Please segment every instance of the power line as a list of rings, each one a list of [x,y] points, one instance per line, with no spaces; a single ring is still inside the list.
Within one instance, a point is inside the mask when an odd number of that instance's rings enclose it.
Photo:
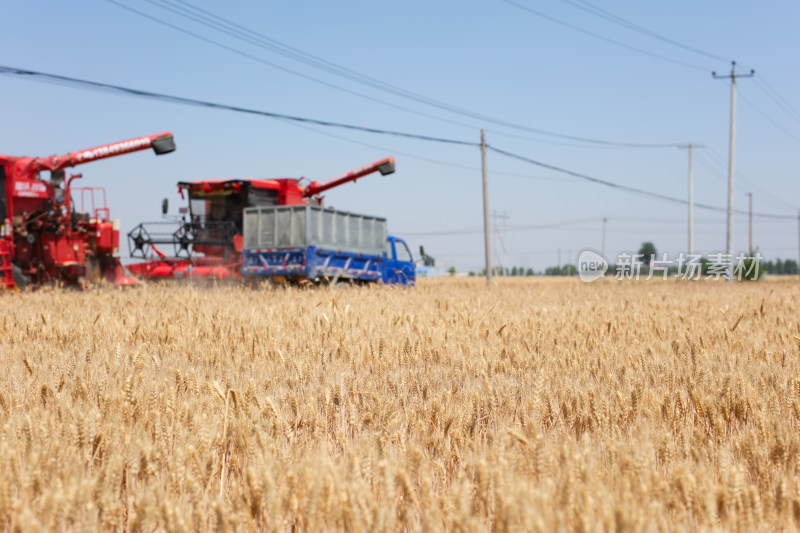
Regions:
[[[438,137],[359,126],[349,124],[295,116],[195,99],[129,88],[121,86],[17,68],[0,65],[0,74],[26,76],[62,85],[75,86],[97,90],[101,92],[119,93],[131,96],[154,99],[166,102],[258,115],[272,118],[365,132],[441,143],[470,146],[480,146],[477,142],[449,139]]]
[[[650,52],[604,36],[582,28],[546,14],[512,0],[500,0],[521,10],[522,10],[555,23],[611,44],[622,47],[635,52],[696,70],[707,71],[707,69],[701,66],[670,58],[656,53]]]
[[[511,252],[507,255],[516,256],[521,256],[523,257],[531,255],[535,256],[538,255],[552,255],[556,254],[559,250],[535,250],[537,251],[519,252]],[[437,257],[449,258],[468,257],[475,257],[483,254],[480,252],[459,252],[461,253],[439,254],[437,252]]]
[[[650,223],[661,225],[667,224],[686,225],[687,221],[682,218],[660,218],[622,217],[615,216],[609,219],[610,222],[636,222],[637,224]],[[695,220],[694,224],[715,225],[725,224],[725,219],[716,220],[706,219],[704,220]],[[763,221],[761,223],[783,223],[783,221],[778,219],[771,219]],[[739,213],[740,216],[744,217],[745,213]]]
[[[159,2],[152,0],[144,0],[152,4],[194,21],[265,48],[289,58],[343,77],[380,89],[449,111],[464,111],[421,95],[371,77],[318,57],[249,29],[241,25],[180,0],[173,2],[166,0]],[[562,0],[567,3],[623,26],[690,51],[715,59],[726,61],[724,57],[695,48],[663,36],[598,7],[584,0],[578,0],[582,6],[571,0]],[[466,124],[436,117],[361,94],[348,91],[352,94],[437,120],[441,120],[465,127],[471,127]],[[153,17],[112,0],[107,1],[158,22],[164,22]],[[789,109],[793,109],[781,96],[773,89],[772,91],[778,98],[767,92],[768,96]],[[210,41],[202,36],[189,32],[192,36]],[[278,65],[267,62],[271,67],[282,68]],[[297,75],[303,75],[294,71],[283,69]],[[346,90],[341,87],[325,84],[338,89]],[[303,76],[318,82],[322,80]],[[183,29],[167,24],[173,29]],[[179,3],[186,8],[176,7]],[[540,142],[549,142],[536,139],[531,139]],[[580,141],[589,141],[582,137]],[[503,135],[502,132],[494,132]]]
[[[499,154],[558,172],[598,184],[653,198],[680,204],[687,204],[688,202],[683,199],[620,184],[597,178],[545,163],[538,161],[491,146],[489,146],[489,149]],[[722,208],[701,204],[696,204],[698,207],[702,207],[706,209],[717,210]]]
[[[449,237],[463,235],[476,235],[482,233],[483,229],[454,229],[450,230],[437,232],[410,232],[404,231],[400,232],[403,236],[416,237]],[[662,234],[674,235],[676,231],[666,228],[642,228],[616,227],[608,230],[610,235],[625,234],[639,235],[644,234]],[[599,230],[595,224],[591,226],[563,226],[520,228],[514,231],[529,231],[543,229],[547,229],[553,231],[566,231],[588,233],[595,233]],[[719,236],[719,230],[705,229],[696,232],[697,235],[706,236]],[[785,232],[771,232],[770,236],[787,236],[794,237],[798,234],[795,230]],[[511,227],[506,231],[512,231]]]
[[[650,30],[649,29],[601,8],[585,0],[561,0],[568,4],[619,25],[661,41],[668,43],[688,51],[713,59],[729,63],[731,59],[709,52],[705,51],[664,36]]]
[[[694,160],[707,170],[707,171],[715,177],[725,182],[726,178],[721,170],[711,164],[716,163],[713,159],[706,159],[703,157],[698,157]],[[698,152],[697,156],[698,155],[703,152]]]
[[[508,226],[505,231],[510,232],[527,231],[543,229],[551,229],[566,228],[578,224],[582,224],[590,222],[595,222],[599,218],[593,217],[573,220],[531,225],[522,225]],[[467,228],[435,231],[413,232],[402,232],[403,235],[416,236],[448,236],[457,235],[478,234],[483,232],[482,228],[472,228]],[[582,228],[572,228],[576,230]],[[496,213],[494,216],[499,217]]]
[[[175,14],[230,36],[279,54],[283,56],[359,84],[449,112],[470,118],[518,130],[574,141],[605,146],[632,148],[659,148],[672,147],[675,143],[645,143],[612,141],[565,134],[527,126],[485,115],[449,104],[399,87],[347,68],[295,48],[205,10],[198,8],[180,0],[176,0],[192,10],[179,6],[169,0],[144,0]],[[433,119],[443,121],[465,127],[472,127],[466,124],[438,117],[400,106],[331,84],[270,62],[167,22],[114,0],[105,0],[128,11],[206,42],[300,77],[376,102]]]
[[[794,134],[785,128],[779,123],[762,110],[740,92],[739,91],[739,96],[743,100],[752,108],[763,117],[794,140],[800,143],[800,137],[795,136]]]
[[[23,76],[34,80],[103,92],[158,100],[164,102],[237,112],[306,124],[338,128],[354,131],[413,139],[423,141],[474,147],[479,147],[481,143],[368,127],[283,114],[200,100],[129,88],[115,85],[0,65],[0,75]],[[586,181],[660,200],[686,205],[688,200],[629,186],[590,176],[538,161],[488,145],[487,148],[499,154]],[[753,213],[757,217],[780,219],[796,219],[795,215],[783,215],[767,213]],[[697,207],[709,210],[724,211],[724,208],[710,205],[697,203]]]
[[[757,190],[765,194],[765,199],[774,203],[779,204],[785,207],[795,208],[787,202],[781,200],[764,189],[751,180],[744,177],[741,173],[737,171],[737,178],[748,183],[751,190]],[[718,164],[715,160],[710,158],[706,159],[702,158],[696,158],[695,161],[703,167],[712,175],[720,180],[724,183],[727,179],[719,168],[712,166],[711,163]],[[750,194],[740,189],[735,191],[741,197],[745,197]]]
[[[508,225],[506,232],[516,232],[546,229],[574,229],[578,231],[597,231],[595,226],[574,228],[579,224],[593,223],[605,218],[600,216],[549,223],[526,225]],[[661,230],[660,226],[667,224],[686,225],[686,219],[657,219],[629,217],[614,217],[608,219],[608,222],[615,223],[624,222],[623,227],[635,223],[637,232],[652,232],[654,229],[642,228],[643,224],[651,223],[659,226],[655,230]],[[478,227],[469,227],[445,230],[427,231],[402,231],[402,235],[417,236],[447,236],[477,234],[482,233],[482,229]],[[725,224],[725,220],[701,220],[694,223],[701,225],[717,226]],[[617,226],[612,233],[625,232],[633,232],[633,230],[621,229]],[[781,220],[768,220],[763,223],[785,223]],[[712,234],[708,230],[700,234]],[[674,233],[672,229],[664,232]],[[796,232],[791,232],[792,236]]]
[[[700,155],[694,160],[708,171],[711,175],[725,183],[727,182],[727,178],[724,173],[724,169],[717,159],[710,157],[704,152],[698,152],[694,155]],[[795,209],[792,205],[771,194],[756,183],[745,176],[739,171],[737,171],[737,179],[748,183],[752,189],[757,189],[765,195],[766,199],[790,208]],[[748,193],[742,190],[735,191],[742,196],[747,196]],[[719,157],[718,154],[714,157]]]
[[[112,0],[105,0],[119,7],[184,34],[241,56],[309,81],[361,98],[396,109],[435,120],[451,124],[474,129],[471,125],[422,112],[377,98],[310,76],[289,68],[253,55],[178,26],[162,20],[128,6]]]
[[[595,143],[576,144],[580,141],[571,142],[548,140],[532,137],[529,135],[521,135],[490,129],[486,129],[487,133],[515,139],[526,140],[538,143],[550,145],[571,147],[583,149],[601,149],[606,150],[615,149],[620,150],[631,149],[652,148],[656,149],[676,146],[671,144],[641,145],[636,145],[632,146],[627,143],[601,144]]]
[[[292,60],[360,84],[451,112],[458,111],[466,112],[448,104],[402,88],[361,73],[276,40],[256,31],[181,0],[143,0],[149,3],[187,19],[227,35],[260,47]],[[106,0],[109,2],[161,23],[159,18],[147,15],[111,0]]]
[[[320,130],[310,126],[289,121],[286,121],[287,124],[328,137],[337,139],[349,143],[379,150],[391,152],[397,155],[402,155],[406,157],[444,166],[477,172],[483,170],[479,167],[460,164],[427,157],[420,155],[357,140],[347,137]],[[491,174],[495,175],[540,181],[556,181],[561,182],[570,181],[577,181],[572,178],[568,178],[534,175],[493,170]]]
[[[796,120],[800,121],[800,112],[771,85],[761,76],[760,79],[754,79],[755,82],[758,88],[763,91],[766,95],[776,103],[789,115]]]
[[[625,185],[594,177],[545,163],[531,159],[521,155],[502,150],[493,146],[488,146],[487,148],[499,154],[526,162],[534,165],[578,178],[598,184],[617,189],[652,198],[684,205],[689,204],[686,199],[671,196]],[[754,216],[779,219],[795,219],[796,215],[783,215],[767,213],[754,213]],[[696,202],[694,206],[704,209],[725,212],[726,208]],[[747,213],[747,211],[734,211],[738,213]]]
[[[759,184],[756,180],[751,179],[740,171],[737,170],[736,177],[749,184],[753,189],[758,191],[776,203],[797,211],[797,206],[788,202],[772,193],[767,189]],[[726,169],[726,164],[723,157],[711,147],[709,146],[707,151],[703,153],[712,157],[708,160],[715,163],[722,169]]]
[[[622,229],[614,229],[613,231],[609,230],[611,234],[640,234],[644,233],[651,234],[674,234],[674,232],[668,229],[662,228],[647,229],[637,228],[633,229],[627,228]],[[770,236],[786,236],[797,237],[797,230],[792,231],[782,232],[770,232]],[[719,231],[715,231],[706,229],[708,230],[695,232],[699,235],[712,236],[719,236]],[[742,236],[746,236],[746,229],[742,231]]]

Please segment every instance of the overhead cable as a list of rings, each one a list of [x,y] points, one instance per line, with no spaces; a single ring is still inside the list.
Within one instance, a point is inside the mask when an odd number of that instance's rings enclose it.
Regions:
[[[604,36],[572,24],[534,9],[530,7],[511,0],[500,0],[503,2],[539,17],[595,38],[638,53],[697,70],[705,71],[709,70],[702,66],[670,58],[666,56],[645,50]]]
[[[30,70],[0,65],[0,75],[22,76],[40,81],[110,93],[153,99],[166,102],[256,115],[276,119],[383,135],[440,143],[474,147],[479,147],[481,143],[454,139],[368,127],[259,110],[136,89],[105,83],[46,73]],[[688,201],[684,199],[633,187],[590,176],[536,160],[488,145],[488,149],[499,154],[576,178],[617,189],[664,201],[687,205]],[[783,215],[767,213],[753,213],[757,217],[780,219],[794,219],[795,215]],[[700,203],[693,203],[698,208],[724,212],[726,208]],[[737,209],[736,213],[748,213]]]
[[[649,29],[599,7],[585,0],[561,0],[566,3],[587,12],[621,26],[656,39],[709,58],[725,62],[730,63],[731,59],[724,57],[720,55],[702,50],[659,34]]]
[[[639,148],[663,148],[674,147],[676,143],[649,143],[613,141],[565,134],[532,127],[489,116],[428,97],[379,80],[305,52],[202,9],[178,0],[185,8],[170,0],[144,0],[172,13],[230,36],[269,50],[291,59],[357,83],[442,110],[486,123],[490,123],[513,129],[584,143],[610,147]],[[297,76],[373,101],[430,118],[466,127],[471,126],[461,123],[427,114],[352,91],[270,62],[185,29],[133,8],[116,0],[105,0],[110,3],[153,21],[199,39]]]
[[[679,204],[688,205],[688,200],[621,184],[598,178],[566,169],[557,166],[542,162],[517,154],[500,149],[493,146],[487,145],[487,149],[491,150],[499,154],[535,165],[544,168],[591,182],[613,188],[652,198]],[[783,215],[767,213],[753,213],[754,216],[766,218],[785,219],[796,219],[796,215]],[[694,202],[693,206],[703,209],[717,211],[726,211],[725,208],[702,203]],[[748,213],[748,211],[736,210],[734,212],[742,214]]]
[[[409,138],[433,142],[471,146],[480,146],[480,143],[410,133],[386,130],[337,122],[308,118],[236,106],[136,89],[105,83],[79,79],[75,78],[0,65],[0,74],[27,76],[56,83],[94,89],[103,92],[121,93],[131,96],[154,99],[167,102],[265,116],[265,117],[346,129],[370,133]]]

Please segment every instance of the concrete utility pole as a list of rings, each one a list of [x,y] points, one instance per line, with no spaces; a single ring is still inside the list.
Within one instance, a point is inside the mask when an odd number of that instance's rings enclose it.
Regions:
[[[686,145],[680,145],[679,148],[684,149],[688,149],[689,155],[689,170],[688,193],[688,254],[693,255],[693,149],[706,147],[704,144],[698,144],[690,143]]]
[[[753,197],[752,193],[748,193],[749,201],[749,256],[752,257],[753,255]]]
[[[484,231],[485,249],[485,265],[487,286],[490,286],[492,277],[491,268],[489,222],[488,186],[487,176],[486,151],[485,130],[481,128],[481,143],[482,165],[483,204]]]
[[[601,251],[601,255],[604,259],[605,258],[605,254],[606,234],[606,228],[607,218],[605,217],[601,220],[603,221],[602,240]]]
[[[738,74],[736,70],[735,60],[732,64],[731,74],[727,76],[718,76],[714,71],[711,76],[715,79],[731,79],[731,99],[730,130],[728,192],[727,217],[726,253],[732,257],[734,252],[733,247],[734,201],[735,150],[735,132],[736,110],[736,79],[743,77],[753,77],[755,73],[754,69],[747,75]],[[733,262],[729,266],[728,280],[733,281]]]

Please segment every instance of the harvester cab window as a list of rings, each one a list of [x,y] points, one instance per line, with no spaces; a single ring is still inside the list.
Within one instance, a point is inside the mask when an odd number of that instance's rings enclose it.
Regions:
[[[192,198],[190,201],[191,212],[193,217],[203,221],[226,221],[232,216],[228,209],[227,198],[221,195],[212,197],[198,198]]]
[[[190,196],[190,207],[193,220],[203,226],[209,223],[233,223],[241,232],[244,203],[244,195],[225,191],[227,192],[201,196],[195,195]]]
[[[196,217],[202,219],[206,218],[210,210],[210,200],[202,198],[192,198],[190,201],[190,207],[192,218]]]

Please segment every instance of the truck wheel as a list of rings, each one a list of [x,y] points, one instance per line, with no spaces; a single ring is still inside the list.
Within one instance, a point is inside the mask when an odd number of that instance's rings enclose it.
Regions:
[[[30,281],[29,277],[25,276],[21,268],[16,265],[12,263],[12,274],[14,282],[19,290],[25,290],[27,286]]]

